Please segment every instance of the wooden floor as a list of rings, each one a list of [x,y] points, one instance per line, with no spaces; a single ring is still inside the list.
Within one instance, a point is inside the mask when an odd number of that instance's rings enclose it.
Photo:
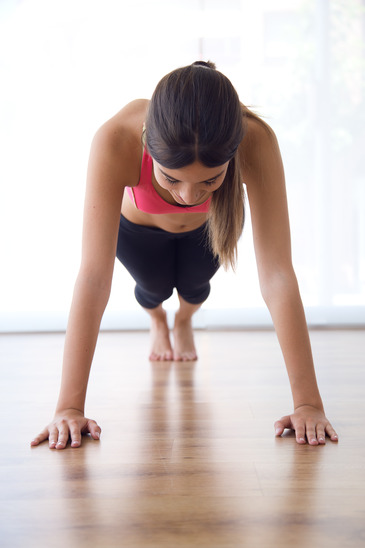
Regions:
[[[1,391],[0,544],[2,548],[54,547],[81,548],[137,547],[280,548],[365,547],[365,331],[312,331],[311,335],[319,382],[327,413],[340,437],[338,445],[329,442],[323,447],[298,446],[291,432],[279,439],[274,437],[273,422],[292,409],[290,390],[275,334],[271,331],[197,332],[196,336],[200,357],[197,363],[148,363],[148,333],[101,333],[90,382],[87,413],[98,421],[103,430],[100,443],[85,437],[82,448],[62,451],[49,450],[47,444],[31,449],[28,443],[52,417],[58,389],[63,334],[0,335]]]

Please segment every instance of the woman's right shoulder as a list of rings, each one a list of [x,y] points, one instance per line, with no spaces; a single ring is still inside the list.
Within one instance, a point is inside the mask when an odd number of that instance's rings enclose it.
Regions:
[[[99,127],[94,136],[92,141],[90,155],[90,163],[94,165],[108,165],[119,177],[128,181],[133,181],[135,177],[139,172],[143,151],[142,138],[143,126],[148,106],[149,100],[139,99],[128,104]]]
[[[149,102],[147,99],[137,99],[127,104],[119,111],[100,126],[95,134],[94,139],[104,146],[110,148],[111,150],[116,149],[132,147],[141,146],[141,136]]]

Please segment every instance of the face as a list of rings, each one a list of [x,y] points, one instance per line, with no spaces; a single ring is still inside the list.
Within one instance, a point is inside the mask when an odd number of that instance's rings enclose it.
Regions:
[[[217,167],[209,168],[198,162],[182,168],[176,169],[169,169],[162,166],[153,160],[155,178],[157,182],[161,187],[169,192],[176,202],[182,205],[194,206],[202,203],[208,199],[210,195],[222,185],[227,172],[229,162]]]

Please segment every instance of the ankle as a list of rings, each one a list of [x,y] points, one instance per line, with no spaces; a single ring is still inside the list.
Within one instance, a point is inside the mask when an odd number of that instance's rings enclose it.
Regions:
[[[148,313],[152,321],[159,322],[166,322],[167,316],[166,312],[162,306],[163,305],[159,305],[158,307],[153,309],[149,309],[145,308],[146,312]]]
[[[194,315],[199,309],[201,305],[188,305],[185,303],[176,311],[175,316],[175,323],[191,323]]]
[[[182,313],[181,311],[177,311],[175,314],[175,325],[178,324],[190,324],[192,321],[192,315],[190,314]]]

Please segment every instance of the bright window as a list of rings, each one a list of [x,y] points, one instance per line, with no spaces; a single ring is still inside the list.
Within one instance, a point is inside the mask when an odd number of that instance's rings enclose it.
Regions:
[[[363,151],[365,146],[364,45],[365,14],[362,0],[305,0],[249,1],[233,0],[160,0],[150,1],[90,0],[3,0],[0,4],[0,109],[1,182],[0,215],[1,245],[0,330],[64,329],[80,255],[81,227],[86,168],[90,143],[96,129],[131,99],[150,96],[158,80],[169,71],[200,58],[212,60],[233,81],[242,101],[262,114],[278,135],[286,170],[295,266],[310,323],[365,323],[365,173]],[[201,325],[266,323],[268,319],[259,291],[249,223],[241,243],[237,274],[219,272],[213,282],[212,293],[198,319]],[[133,281],[118,263],[115,272],[113,290],[103,325],[107,327],[132,327],[148,325],[133,296]]]

